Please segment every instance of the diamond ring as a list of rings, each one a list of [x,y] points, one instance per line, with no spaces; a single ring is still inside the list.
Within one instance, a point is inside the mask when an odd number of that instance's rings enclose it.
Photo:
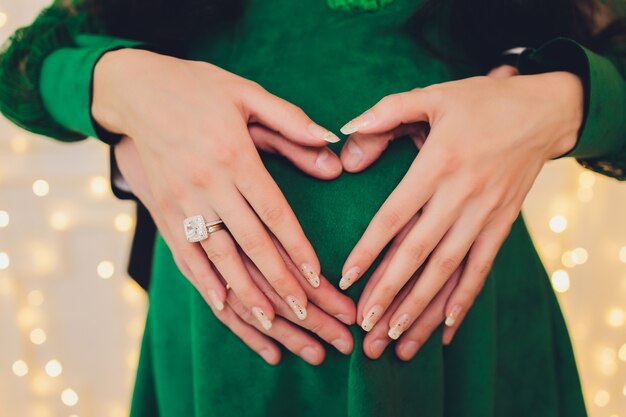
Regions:
[[[225,228],[224,222],[221,220],[206,222],[202,215],[199,215],[189,217],[184,220],[184,227],[187,240],[192,243],[199,242],[205,240],[209,237],[209,234]]]

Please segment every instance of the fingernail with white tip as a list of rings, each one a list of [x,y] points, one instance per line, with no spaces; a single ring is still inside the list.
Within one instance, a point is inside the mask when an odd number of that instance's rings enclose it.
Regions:
[[[224,309],[224,305],[222,301],[219,298],[216,291],[214,290],[209,290],[209,298],[214,307],[219,311],[221,311]]]
[[[400,336],[406,329],[409,323],[410,319],[409,314],[405,313],[400,316],[390,328],[388,334],[391,339],[397,340]]]
[[[302,320],[306,319],[307,315],[307,312],[300,302],[295,296],[290,295],[286,297],[286,300],[289,305],[299,319]]]
[[[370,112],[366,112],[361,115],[353,119],[343,126],[340,130],[342,134],[347,135],[354,133],[370,124],[373,120],[373,114]]]
[[[359,275],[360,272],[360,268],[355,266],[351,268],[344,274],[340,280],[339,285],[340,289],[345,290],[350,287]]]
[[[379,319],[382,312],[383,311],[382,306],[378,305],[374,305],[364,317],[361,325],[362,329],[368,332],[371,330]]]
[[[320,284],[320,277],[310,264],[304,263],[300,266],[300,270],[309,283],[315,288],[318,288]]]
[[[254,315],[261,324],[264,329],[267,330],[271,329],[272,325],[272,323],[264,312],[260,307],[253,307],[251,310]]]
[[[311,123],[308,128],[310,133],[317,138],[325,140],[326,142],[333,143],[340,141],[340,138],[330,131],[314,123]]]
[[[450,327],[454,325],[461,311],[461,306],[459,305],[455,305],[452,309],[450,313],[446,318],[445,323],[446,326]]]

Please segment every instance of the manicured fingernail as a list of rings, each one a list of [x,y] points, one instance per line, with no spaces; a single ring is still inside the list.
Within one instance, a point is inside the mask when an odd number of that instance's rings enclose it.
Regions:
[[[300,352],[300,356],[305,360],[308,362],[313,363],[317,363],[318,356],[317,351],[315,348],[310,346],[305,346]]]
[[[387,344],[387,342],[381,339],[377,339],[372,342],[370,347],[371,351],[375,356],[379,356],[384,350]]]
[[[334,164],[330,158],[331,154],[330,150],[323,148],[318,155],[316,162],[316,166],[319,170],[327,172],[334,172]]]
[[[361,148],[356,144],[354,140],[350,140],[347,145],[347,151],[346,162],[345,160],[347,166],[353,168],[357,167],[363,157],[363,152]]]
[[[373,114],[369,112],[366,112],[361,115],[357,117],[350,121],[340,129],[341,133],[345,135],[349,135],[370,124],[373,120]]]
[[[370,331],[374,326],[379,319],[383,309],[381,305],[374,305],[364,317],[361,325],[362,329],[366,331]]]
[[[340,280],[339,285],[340,289],[345,290],[351,286],[358,276],[360,272],[360,268],[355,266],[351,268],[344,274]]]
[[[274,355],[271,349],[262,349],[259,353],[260,356],[267,362],[271,364],[274,358]]]
[[[410,319],[409,315],[406,313],[404,313],[391,325],[389,330],[388,335],[391,339],[397,340],[400,336],[406,329],[409,323]]]
[[[214,307],[219,311],[221,311],[224,309],[224,305],[222,301],[219,298],[216,291],[213,290],[209,290],[209,298]]]
[[[332,341],[331,340],[331,344],[339,351],[345,354],[349,353],[349,344],[346,340],[342,339],[336,339]]]
[[[307,315],[307,312],[300,302],[295,296],[290,295],[286,297],[286,300],[289,305],[299,319],[302,320],[306,319]]]
[[[252,312],[257,319],[265,330],[269,330],[272,326],[272,323],[264,312],[260,307],[252,307]]]
[[[399,348],[401,356],[405,359],[409,359],[414,355],[416,354],[419,347],[419,345],[417,342],[410,340],[400,346]]]
[[[334,143],[339,142],[340,138],[330,131],[314,123],[311,123],[308,128],[310,133],[317,138],[322,139],[330,143]]]
[[[303,263],[300,268],[301,271],[303,275],[311,285],[315,288],[319,287],[320,283],[320,279],[318,274],[315,271],[311,265],[306,263]]]
[[[351,325],[352,323],[351,317],[347,315],[339,313],[335,315],[336,318],[346,324]]]
[[[461,306],[459,305],[455,305],[452,309],[450,313],[446,318],[445,323],[446,326],[450,327],[454,325],[461,311]]]

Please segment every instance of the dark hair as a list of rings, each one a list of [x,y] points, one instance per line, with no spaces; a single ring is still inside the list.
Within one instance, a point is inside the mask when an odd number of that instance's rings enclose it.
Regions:
[[[443,59],[452,60],[457,58],[437,49],[429,36],[438,31],[448,31],[444,36],[450,36],[462,44],[469,58],[485,66],[491,65],[502,51],[517,46],[538,46],[549,39],[560,36],[569,37],[594,50],[601,52],[624,37],[626,26],[623,19],[616,19],[610,24],[601,24],[602,17],[610,13],[611,7],[594,0],[426,0],[423,6],[407,21],[408,29],[424,46]],[[157,43],[172,45],[180,44],[208,25],[224,24],[238,17],[243,9],[245,0],[178,0],[174,2],[166,0],[85,0],[91,9],[90,13],[103,20],[110,34]],[[444,25],[433,27],[432,22],[441,22],[441,14],[449,19]]]

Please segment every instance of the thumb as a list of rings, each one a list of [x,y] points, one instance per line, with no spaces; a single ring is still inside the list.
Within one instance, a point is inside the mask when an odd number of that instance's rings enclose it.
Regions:
[[[340,175],[342,171],[342,166],[338,156],[327,147],[308,147],[290,141],[279,134],[268,129],[258,124],[251,124],[249,127],[249,133],[256,147],[269,153],[280,154],[286,158],[302,171],[316,178],[323,179],[333,179]]]
[[[355,133],[350,136],[344,145],[341,151],[340,156],[343,167],[348,172],[354,173],[362,171],[374,163],[387,148],[391,142],[397,138],[409,135],[419,150],[425,141],[428,129],[426,124],[420,123],[414,123],[416,124],[402,125],[388,132],[371,134]]]
[[[270,93],[262,87],[255,84],[250,94],[247,94],[245,100],[250,117],[249,122],[258,122],[277,132],[285,138],[291,141],[302,145],[319,147],[325,146],[329,143],[334,143],[340,140],[334,133],[312,121],[301,108]]]

